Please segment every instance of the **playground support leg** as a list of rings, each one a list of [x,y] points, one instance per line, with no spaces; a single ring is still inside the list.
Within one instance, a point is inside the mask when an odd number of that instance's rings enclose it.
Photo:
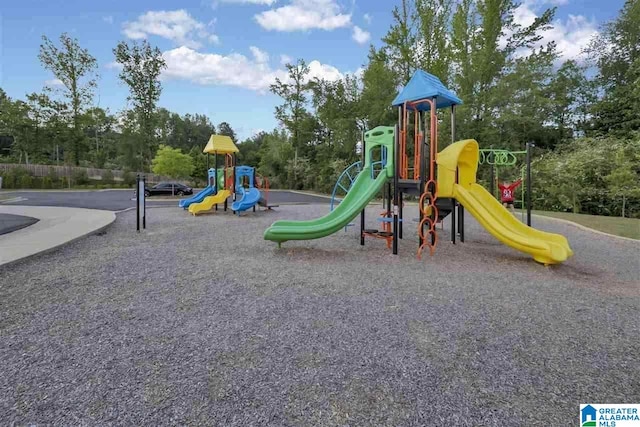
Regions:
[[[398,207],[399,211],[399,219],[402,220],[403,216],[403,194],[401,191],[399,194],[399,203]],[[401,239],[403,238],[403,221],[399,221],[398,228],[398,238]]]
[[[399,194],[398,189],[398,177],[399,165],[398,167],[399,152],[398,148],[399,144],[399,129],[396,124],[395,131],[395,139],[394,162],[396,170],[394,174],[393,181],[393,194],[394,202],[393,225],[393,231],[392,252],[395,256],[398,254],[398,199]]]
[[[226,213],[227,209],[227,200],[225,200],[224,203],[224,210]]]
[[[493,162],[493,152],[492,150],[489,154],[489,160],[488,162],[490,166],[490,192],[495,198],[495,174]]]
[[[386,215],[389,219],[392,215],[392,200],[391,190],[392,184],[388,183],[386,187],[386,209],[387,215]],[[394,202],[395,200],[395,193],[394,195]]]
[[[140,176],[139,173],[136,177],[136,229],[138,233],[140,230],[140,203],[139,201],[140,197],[139,193],[140,185]]]
[[[452,244],[456,244],[456,200],[452,198],[451,201],[451,242]]]
[[[529,141],[526,145],[526,192],[527,214],[527,225],[531,227],[531,148],[535,145]]]
[[[458,203],[458,229],[460,240],[460,242],[464,243],[464,208],[462,204]]]
[[[364,208],[361,212],[360,234],[360,242],[361,246],[363,246],[365,242],[364,232],[365,222],[365,212]]]

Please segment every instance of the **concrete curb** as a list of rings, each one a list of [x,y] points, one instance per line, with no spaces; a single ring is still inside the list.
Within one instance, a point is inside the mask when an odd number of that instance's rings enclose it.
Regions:
[[[537,217],[537,218],[548,219],[574,226],[579,229],[612,238],[629,241],[633,242],[640,243],[640,240],[611,234],[596,230],[574,222],[569,220],[557,218],[549,216],[534,214],[531,215]]]
[[[66,240],[62,240],[42,249],[38,249],[34,252],[6,261],[0,260],[0,269],[4,268],[37,256],[51,252],[85,237],[99,233],[111,226],[116,221],[116,213],[112,211],[102,211],[105,215],[110,216],[106,223],[103,220],[98,227],[90,229],[78,235]],[[46,229],[33,231],[35,224],[18,231],[7,234],[2,236],[10,236],[11,238],[15,238],[17,233],[23,232],[36,235],[39,241],[41,235],[50,232],[50,229],[56,228],[56,226],[60,227],[60,224],[54,224]],[[47,220],[40,215],[38,223],[41,223]],[[86,209],[72,208],[60,208],[63,209],[82,210]]]

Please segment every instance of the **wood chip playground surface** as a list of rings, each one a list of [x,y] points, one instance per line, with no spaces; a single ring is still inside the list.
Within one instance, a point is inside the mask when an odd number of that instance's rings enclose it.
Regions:
[[[416,260],[416,208],[409,206],[399,256],[392,256],[382,240],[369,240],[361,247],[356,226],[319,240],[284,243],[282,249],[262,239],[262,232],[276,219],[312,219],[327,213],[327,205],[288,206],[238,217],[222,212],[194,217],[173,206],[147,210],[147,231],[135,233],[135,211],[119,213],[116,222],[100,235],[90,236],[59,249],[0,269],[0,423],[4,425],[283,425],[300,426],[385,425],[481,426],[576,425],[580,403],[640,403],[640,242],[611,238],[537,216],[533,226],[567,236],[576,255],[563,265],[544,267],[493,239],[470,217],[466,218],[466,243],[450,245],[447,217],[435,256]],[[369,205],[367,228],[375,228],[380,206]]]

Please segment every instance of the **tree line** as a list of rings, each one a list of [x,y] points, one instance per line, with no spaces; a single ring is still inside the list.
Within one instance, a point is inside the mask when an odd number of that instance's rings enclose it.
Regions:
[[[579,58],[563,61],[554,41],[541,45],[544,32],[553,26],[556,8],[549,8],[525,28],[514,21],[517,2],[501,0],[403,0],[393,11],[393,23],[378,48],[371,46],[362,76],[347,76],[339,81],[331,82],[307,78],[309,69],[303,60],[288,66],[288,81],[275,81],[270,90],[283,99],[274,112],[283,129],[259,135],[241,144],[241,155],[280,186],[329,192],[346,166],[358,160],[354,148],[363,131],[379,125],[394,125],[398,112],[391,107],[392,100],[417,69],[423,69],[435,75],[464,101],[455,114],[457,139],[474,138],[484,148],[523,150],[527,142],[534,142],[534,208],[612,215],[640,216],[640,0],[627,0],[617,17],[604,25]],[[440,150],[450,142],[450,112],[440,111],[439,116]],[[502,170],[502,178],[515,181],[522,173],[519,166]],[[480,167],[479,179],[488,185],[489,169]]]
[[[553,26],[556,8],[548,8],[528,26],[521,26],[513,19],[518,3],[506,0],[403,0],[392,10],[393,22],[378,47],[371,46],[362,73],[333,81],[310,79],[308,65],[301,59],[287,66],[288,78],[276,80],[269,90],[283,100],[273,113],[281,126],[239,142],[238,163],[255,166],[270,179],[272,186],[330,192],[340,172],[359,158],[354,149],[364,130],[380,125],[394,125],[398,113],[390,105],[396,94],[418,68],[433,73],[463,100],[456,113],[456,136],[476,139],[482,148],[523,149],[525,143],[534,142],[534,199],[535,208],[619,215],[624,204],[627,215],[640,216],[640,0],[627,0],[616,18],[605,24],[579,58],[563,61],[554,41],[542,44],[544,32]],[[95,58],[74,39],[63,33],[57,45],[44,36],[40,52],[41,63],[60,81],[62,90],[56,93],[46,88],[21,100],[11,100],[0,89],[0,151],[3,160],[18,163],[57,163],[147,171],[161,145],[179,149],[192,157],[192,179],[205,179],[206,159],[200,151],[211,132],[236,136],[228,122],[214,126],[205,115],[179,115],[156,106],[163,87],[158,79],[166,65],[159,50],[146,43],[119,43],[113,53],[121,67],[120,78],[129,88],[129,108],[117,114],[93,106],[97,67]],[[440,149],[448,144],[451,125],[448,112],[439,112]],[[520,170],[503,170],[505,178],[516,179]],[[488,180],[488,171],[480,168],[480,180]]]

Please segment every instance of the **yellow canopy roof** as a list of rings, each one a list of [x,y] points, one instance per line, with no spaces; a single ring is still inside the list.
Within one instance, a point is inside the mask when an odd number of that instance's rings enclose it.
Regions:
[[[227,154],[236,153],[240,151],[229,136],[222,135],[218,135],[212,134],[203,152],[209,154]]]

